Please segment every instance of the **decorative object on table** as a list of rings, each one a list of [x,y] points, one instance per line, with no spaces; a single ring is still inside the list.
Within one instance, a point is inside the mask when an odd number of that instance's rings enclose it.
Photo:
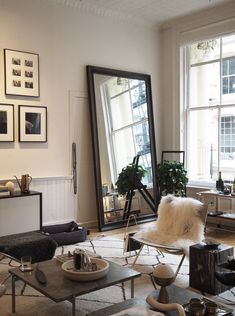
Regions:
[[[217,191],[222,192],[224,191],[224,181],[222,180],[221,171],[219,171],[218,181],[217,179],[216,183],[216,187]]]
[[[190,300],[188,307],[188,312],[191,314],[189,315],[202,316],[205,314],[206,307],[203,301],[199,299],[194,299],[194,298]]]
[[[39,264],[37,264],[35,270],[35,276],[38,282],[44,285],[47,283],[47,279],[45,273],[39,268]]]
[[[225,185],[223,190],[223,194],[226,195],[232,194],[231,193],[231,185]]]
[[[232,311],[232,309],[218,302],[216,302],[206,297],[202,296],[199,300],[199,298],[192,298],[188,303],[184,304],[183,305],[185,311],[187,315],[197,315],[195,316],[209,315],[213,316],[214,315],[220,316],[231,315]]]
[[[26,272],[31,271],[33,270],[32,265],[32,257],[28,255],[24,255],[26,256],[22,256],[21,259],[21,264],[20,269],[22,272]]]
[[[108,273],[109,269],[109,262],[103,259],[97,258],[90,258],[91,263],[91,267],[90,271],[82,270],[76,270],[74,266],[74,260],[70,260],[63,263],[61,267],[64,276],[72,280],[77,281],[85,281],[83,282],[91,281],[99,279],[103,277]],[[92,271],[92,267],[93,267],[96,266],[96,270]]]
[[[2,185],[0,185],[0,196],[5,196],[10,195],[10,192],[6,186]]]
[[[4,54],[5,76],[5,94],[10,95],[17,95],[35,97],[39,97],[39,55],[34,53],[20,51],[8,49],[4,49]]]
[[[30,175],[26,174],[27,175],[22,175],[21,177],[21,181],[15,176],[14,176],[16,179],[22,193],[29,193],[29,186],[32,180],[32,177]]]
[[[14,105],[12,104],[0,104],[0,142],[14,142]]]
[[[182,197],[186,196],[186,191],[185,189],[188,182],[187,174],[187,170],[184,167],[183,163],[182,163],[178,161],[170,161],[164,160],[164,161],[158,164],[157,167],[157,179],[159,186],[160,194],[162,195],[173,194],[176,196],[180,196]]]
[[[169,298],[166,287],[173,283],[175,279],[175,273],[172,268],[168,265],[164,264],[160,264],[158,265],[157,265],[153,272],[153,273],[152,277],[156,284],[160,286],[161,286],[159,293],[159,295],[157,301],[161,303],[169,303]]]
[[[159,310],[157,311],[165,312],[175,310],[179,311],[178,312],[179,316],[186,316],[186,314],[183,306],[179,304],[175,303],[170,303],[166,304],[158,302],[153,296],[149,295],[148,295],[146,299],[146,302],[153,308]]]
[[[13,195],[14,193],[14,188],[15,190],[14,183],[12,181],[8,181],[5,185],[10,193],[10,195]]]
[[[231,192],[231,195],[235,196],[235,176],[232,184]]]
[[[89,256],[86,252],[86,251],[82,249],[76,248],[73,253],[74,267],[77,270],[89,270],[91,265],[91,261]]]
[[[47,107],[43,106],[33,106],[19,105],[19,141],[22,142],[47,142]]]

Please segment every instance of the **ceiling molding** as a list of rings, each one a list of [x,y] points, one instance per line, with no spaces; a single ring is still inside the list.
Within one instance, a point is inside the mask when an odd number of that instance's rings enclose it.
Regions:
[[[56,3],[62,5],[79,10],[80,11],[90,14],[92,14],[107,18],[124,21],[131,24],[137,25],[155,30],[159,29],[160,27],[160,23],[152,22],[153,21],[148,21],[144,19],[134,18],[132,15],[123,13],[123,12],[106,9],[102,7],[88,3],[84,1],[80,0],[48,0],[49,2]]]

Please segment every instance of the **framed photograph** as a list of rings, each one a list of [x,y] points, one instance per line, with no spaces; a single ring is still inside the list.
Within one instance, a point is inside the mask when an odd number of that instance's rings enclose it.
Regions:
[[[10,95],[17,95],[35,97],[39,97],[39,55],[32,53],[13,50],[8,49],[4,49],[4,55],[5,77],[5,94]]]
[[[33,106],[19,105],[19,141],[22,142],[47,142],[47,107],[43,106]]]
[[[12,104],[0,104],[0,142],[14,142],[14,105]]]

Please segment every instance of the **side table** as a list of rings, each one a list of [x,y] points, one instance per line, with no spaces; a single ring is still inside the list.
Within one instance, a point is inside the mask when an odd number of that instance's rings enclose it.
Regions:
[[[215,277],[215,271],[222,271],[224,268],[218,267],[228,261],[228,256],[233,256],[233,247],[226,245],[220,244],[217,248],[213,249],[209,249],[203,244],[197,244],[190,247],[189,285],[193,288],[200,290],[200,291],[215,295],[225,291],[231,288],[231,287],[224,285],[218,281]]]

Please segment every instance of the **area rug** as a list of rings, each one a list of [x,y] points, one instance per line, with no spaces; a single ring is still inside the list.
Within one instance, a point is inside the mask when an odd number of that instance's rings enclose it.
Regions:
[[[9,278],[6,283],[7,287],[7,291],[5,295],[0,298],[0,316],[7,316],[12,315],[21,316],[48,316],[55,315],[62,316],[71,314],[71,303],[68,302],[56,303],[45,297],[37,291],[28,286],[24,288],[24,284],[18,280],[16,283],[16,314],[11,314],[11,282]],[[107,259],[123,266],[131,267],[136,254],[135,252],[123,253],[123,246],[124,244],[122,239],[102,235],[93,239],[74,245],[59,247],[56,252],[56,256],[69,251],[73,252],[75,248],[85,249],[90,253],[96,253]],[[177,267],[181,256],[159,254],[154,248],[145,247],[135,266],[135,270],[141,272],[142,276],[135,280],[135,296],[143,298],[147,296],[154,289],[154,285],[151,278],[154,267],[160,262],[169,264],[175,271]],[[124,285],[117,285],[81,296],[76,299],[76,316],[83,316],[90,312],[103,308],[130,298],[130,282],[125,282]],[[189,288],[189,261],[185,259],[174,284],[184,288]],[[0,281],[4,280],[8,272],[8,260],[5,259],[0,262]],[[233,301],[231,298],[233,292],[229,291],[231,301]],[[13,265],[17,266],[17,262],[12,262]],[[227,300],[226,294],[224,299]]]

